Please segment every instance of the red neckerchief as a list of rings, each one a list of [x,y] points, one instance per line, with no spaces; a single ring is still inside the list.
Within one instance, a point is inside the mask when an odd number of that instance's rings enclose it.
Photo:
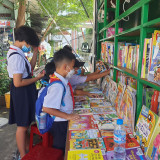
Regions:
[[[72,87],[69,81],[68,83],[70,90],[72,98],[73,104],[73,109],[75,105],[75,104],[73,91]],[[50,79],[50,83],[54,82],[52,81],[60,80],[61,81],[57,76],[53,74],[51,78]]]

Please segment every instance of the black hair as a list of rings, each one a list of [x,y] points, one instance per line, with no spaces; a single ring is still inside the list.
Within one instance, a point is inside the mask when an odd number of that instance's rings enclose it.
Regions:
[[[36,30],[34,30],[30,27],[26,26],[22,26],[18,28],[15,30],[15,39],[16,41],[20,41],[20,42],[24,41],[28,44],[32,46],[34,46],[38,47],[40,43],[40,41],[35,31]]]
[[[72,52],[72,47],[68,45],[66,45],[62,48],[67,50],[71,52]]]
[[[47,63],[45,67],[46,75],[47,76],[48,76],[54,73],[56,69],[55,66],[54,61],[50,61],[52,62]]]
[[[67,61],[71,61],[76,59],[74,54],[69,51],[65,49],[61,49],[54,54],[54,58],[53,58],[56,68],[62,61],[66,60]]]

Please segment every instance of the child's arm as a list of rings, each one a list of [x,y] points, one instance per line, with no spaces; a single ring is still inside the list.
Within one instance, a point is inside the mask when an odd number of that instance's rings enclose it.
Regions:
[[[41,73],[37,76],[38,77],[28,79],[24,79],[22,78],[22,74],[14,74],[13,77],[13,82],[15,87],[20,87],[29,85],[37,81],[43,77],[44,77],[45,73],[45,72]]]
[[[76,89],[74,92],[75,95],[86,96],[91,97],[95,97],[97,94],[87,92],[87,91],[80,90]]]
[[[101,73],[98,73],[90,75],[87,75],[87,77],[86,82],[95,80],[103,77],[108,75],[109,73],[110,75],[110,70],[107,70]]]
[[[38,51],[38,47],[33,47],[33,56],[30,62],[32,70],[34,70],[36,64]]]
[[[43,111],[47,113],[56,117],[58,117],[68,120],[76,120],[80,119],[80,116],[77,114],[68,114],[60,111],[56,109],[51,108],[43,107]]]

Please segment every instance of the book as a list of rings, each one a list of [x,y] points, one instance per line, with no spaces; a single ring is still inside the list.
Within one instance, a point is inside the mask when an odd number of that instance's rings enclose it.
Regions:
[[[138,148],[134,148],[128,149],[126,151],[126,160],[147,160],[140,147],[136,147]]]
[[[138,119],[135,129],[135,134],[134,132],[135,137],[139,143],[143,152],[146,153],[150,140],[154,130],[156,124],[158,120],[158,116],[150,110],[145,106],[143,104],[141,112]]]
[[[137,141],[132,134],[126,134],[126,141],[125,148],[128,149],[140,147],[139,143]],[[114,136],[108,136],[110,137],[105,137],[103,138],[106,148],[107,151],[113,151],[114,149]]]
[[[116,111],[117,111],[120,106],[122,99],[126,86],[126,85],[120,82],[118,84],[118,92],[116,98],[114,102],[114,104]]]
[[[70,120],[69,126],[69,130],[78,130],[93,129],[98,129],[98,128],[97,124],[94,123],[94,119],[92,115],[82,115],[80,119],[76,121]]]
[[[118,91],[117,87],[117,83],[112,80],[110,80],[109,85],[109,94],[108,92],[109,99],[112,105],[113,105],[117,95]]]
[[[139,50],[140,46],[141,45],[137,45],[136,48],[136,60],[135,67],[135,71],[138,72],[138,68],[139,58],[139,52],[140,48]]]
[[[103,158],[102,153],[100,149],[93,149],[91,150],[80,150],[72,151],[68,151],[68,158],[66,159],[71,160],[103,160]]]
[[[156,83],[160,85],[160,46],[159,48],[160,44],[160,37],[158,37],[156,46],[155,47],[153,54],[153,59],[152,57],[151,65],[148,77],[148,80],[152,82]]]
[[[153,132],[152,133],[151,138],[149,142],[147,150],[146,155],[149,160],[159,160],[160,158],[160,117],[159,117]]]
[[[135,114],[134,110],[135,112],[134,104],[133,99],[134,101],[134,95],[128,90],[130,89],[126,89],[123,96],[121,103],[120,108],[121,109],[117,110],[117,113],[121,119],[123,119],[124,124],[128,126],[132,131],[133,133],[134,129]]]
[[[75,103],[76,102],[88,101],[89,100],[87,96],[74,96]]]
[[[147,160],[140,147],[138,147],[136,148],[126,149],[126,160]],[[103,157],[107,158],[105,159],[108,160],[114,160],[114,151],[110,151],[106,152],[106,153]]]
[[[80,102],[75,102],[75,105],[78,106],[85,106],[85,108],[90,108],[90,103],[87,101],[82,101]]]
[[[93,109],[92,107],[93,114],[99,114],[112,113],[116,114],[116,111],[112,108],[114,107],[94,107]]]
[[[99,103],[95,102],[91,102],[90,104],[91,108],[97,108],[105,106],[104,105],[104,103],[102,102]]]
[[[145,102],[145,106],[150,109],[151,103],[151,99],[154,92],[154,89],[152,88],[146,88],[146,93]]]
[[[102,138],[107,137],[114,136],[113,133],[113,131],[101,130],[100,131]]]
[[[100,134],[99,130],[97,129],[91,129],[87,130],[70,130],[69,133],[69,140],[72,139],[77,139],[86,138],[84,139],[93,138],[97,138],[101,137]]]
[[[75,105],[74,108],[74,110],[85,109],[89,109],[91,107],[88,105]]]
[[[74,114],[85,115],[92,115],[93,113],[91,108],[88,108],[84,109],[77,109],[73,111]]]
[[[96,69],[100,70],[100,72],[102,72],[106,71],[106,68],[103,62],[102,61],[98,61],[96,64]]]
[[[90,99],[104,99],[104,95],[103,94],[100,94],[96,95],[94,97],[90,97]]]
[[[105,145],[102,138],[95,138],[93,139],[70,139],[70,150],[77,150],[92,149],[100,149],[105,151],[106,149],[105,150]]]
[[[113,151],[114,149],[114,137],[112,136],[107,136],[109,137],[105,137],[103,138],[106,148],[107,153],[109,151]]]

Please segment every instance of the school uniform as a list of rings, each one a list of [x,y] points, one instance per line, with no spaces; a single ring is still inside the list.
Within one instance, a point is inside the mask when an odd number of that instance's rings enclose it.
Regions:
[[[66,78],[63,77],[59,74],[55,72],[54,75],[60,79],[64,85],[57,83],[56,83],[52,85],[48,88],[47,94],[44,98],[44,102],[43,105],[44,107],[56,109],[62,112],[69,114],[71,114],[73,110],[74,101],[73,98],[73,93],[71,90],[71,86]],[[53,148],[62,149],[64,152],[65,150],[66,138],[67,134],[68,120],[58,117],[56,117],[52,127],[50,130],[50,132],[53,136]],[[64,106],[61,104],[62,100],[63,93],[64,91],[64,87],[65,87],[66,92],[64,98],[63,97]]]
[[[72,86],[73,90],[75,90],[76,86],[80,84],[85,83],[87,79],[87,76],[83,76],[77,75],[76,74],[72,76],[69,80],[69,81]]]
[[[10,48],[7,54],[7,68],[9,76],[12,80],[11,85],[11,93],[10,91],[11,96],[10,103],[10,107],[9,124],[13,124],[16,123],[18,127],[19,126],[28,127],[31,123],[31,122],[35,121],[35,103],[37,98],[37,94],[36,87],[34,83],[27,86],[19,87],[15,87],[13,81],[13,75],[16,74],[22,74],[22,78],[24,79],[28,79],[32,78],[31,73],[31,66],[29,62],[26,58],[24,52],[19,48],[15,46],[10,46]]]

